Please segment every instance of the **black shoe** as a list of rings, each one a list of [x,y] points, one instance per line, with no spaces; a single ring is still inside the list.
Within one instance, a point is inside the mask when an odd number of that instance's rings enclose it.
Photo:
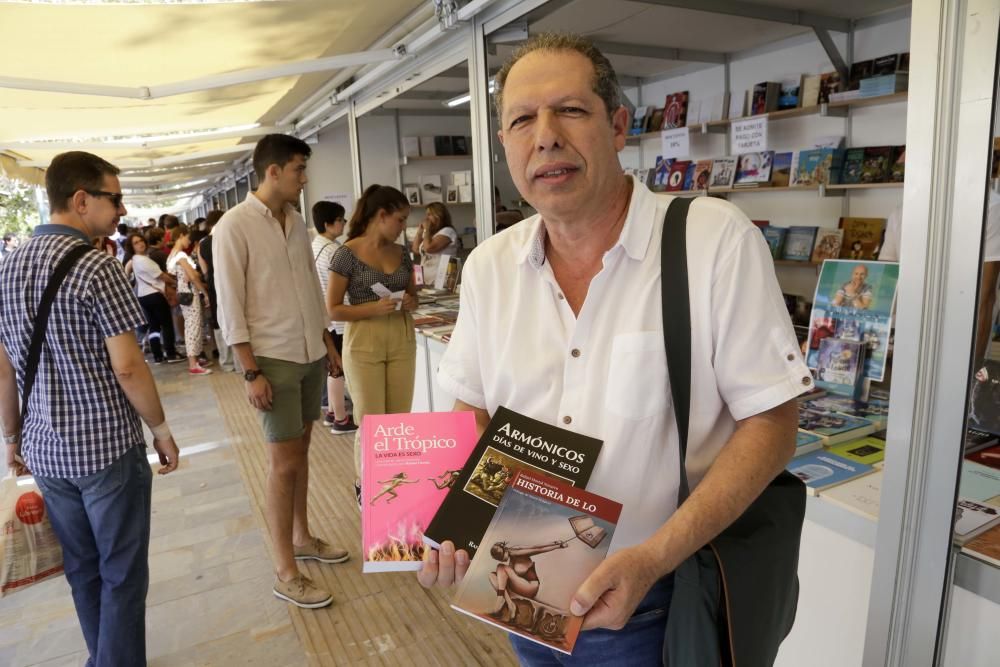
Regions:
[[[345,434],[357,431],[358,427],[353,421],[352,417],[348,415],[343,422],[334,421],[331,427],[331,432],[334,434]]]

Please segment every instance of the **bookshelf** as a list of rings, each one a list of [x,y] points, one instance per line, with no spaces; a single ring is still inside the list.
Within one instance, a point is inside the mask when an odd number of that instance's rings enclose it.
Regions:
[[[835,184],[784,186],[739,187],[721,188],[710,188],[706,190],[690,191],[662,191],[665,193],[680,196],[720,196],[734,194],[753,194],[781,192],[809,192],[816,193],[820,196],[839,196],[845,191],[891,189],[897,189],[902,188],[904,182],[886,182],[884,183],[856,184]]]

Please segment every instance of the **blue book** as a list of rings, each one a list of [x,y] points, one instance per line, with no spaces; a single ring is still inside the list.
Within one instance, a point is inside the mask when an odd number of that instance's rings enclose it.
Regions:
[[[768,245],[772,256],[775,260],[781,258],[785,240],[787,229],[783,227],[779,227],[768,225],[762,229],[763,234]]]
[[[814,434],[799,430],[797,433],[796,450],[793,456],[797,457],[822,448],[822,438]]]
[[[796,458],[788,465],[786,469],[804,482],[810,495],[818,495],[822,491],[872,473],[876,470],[869,465],[853,461],[824,450],[818,450]]]
[[[835,412],[822,412],[799,408],[799,428],[821,437],[824,441],[824,446],[829,446],[863,437],[872,433],[876,430],[873,422],[867,419],[854,417]]]
[[[784,246],[783,255],[782,259],[797,261],[810,261],[817,231],[817,227],[813,226],[792,226],[787,229]]]

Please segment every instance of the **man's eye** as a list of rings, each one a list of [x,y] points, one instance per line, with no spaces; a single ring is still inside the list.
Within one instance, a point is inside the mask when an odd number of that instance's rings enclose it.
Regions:
[[[529,117],[525,115],[526,116],[520,116],[516,118],[510,123],[510,127],[513,127],[529,119]]]
[[[563,107],[562,110],[565,113],[584,113],[583,109],[576,107],[569,106],[567,107]]]

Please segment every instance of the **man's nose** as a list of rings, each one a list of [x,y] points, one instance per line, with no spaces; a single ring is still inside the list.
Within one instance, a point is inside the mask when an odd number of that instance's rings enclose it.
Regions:
[[[560,120],[553,111],[543,110],[538,114],[534,129],[535,129],[535,141],[536,149],[540,151],[549,150],[563,146],[564,142]]]

